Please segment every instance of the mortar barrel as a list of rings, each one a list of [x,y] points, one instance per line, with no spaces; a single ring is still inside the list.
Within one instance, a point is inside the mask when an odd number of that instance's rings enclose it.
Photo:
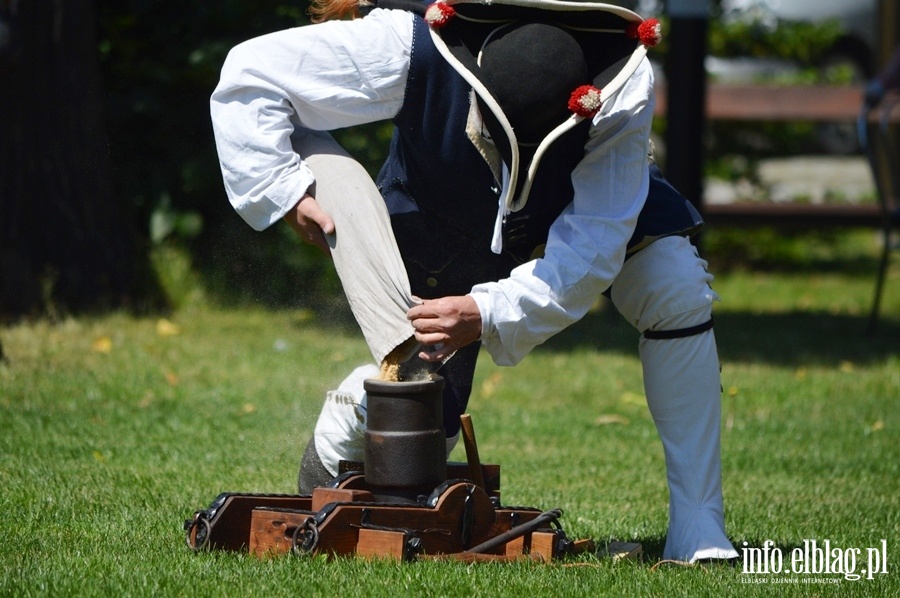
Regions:
[[[443,426],[442,394],[444,387],[444,379],[434,374],[429,380],[395,382],[370,379],[364,381],[367,398],[367,428],[365,432],[365,483],[375,486],[398,488],[437,485],[446,480],[446,436]]]

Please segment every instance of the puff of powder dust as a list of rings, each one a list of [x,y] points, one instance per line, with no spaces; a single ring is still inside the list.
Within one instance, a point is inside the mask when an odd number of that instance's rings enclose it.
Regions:
[[[415,358],[404,364],[403,379],[413,381],[423,381],[431,379],[432,369],[432,365],[428,363]]]
[[[431,379],[431,365],[415,358],[402,364],[395,361],[390,360],[388,356],[381,364],[378,380],[390,382],[409,381],[422,381]]]
[[[399,374],[400,364],[395,362],[391,362],[386,359],[382,363],[380,369],[379,380],[393,382],[399,381]]]

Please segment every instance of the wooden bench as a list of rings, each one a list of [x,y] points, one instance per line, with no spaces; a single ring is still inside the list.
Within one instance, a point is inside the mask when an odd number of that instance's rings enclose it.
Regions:
[[[863,99],[863,88],[854,86],[801,85],[792,86],[761,85],[737,85],[710,83],[707,87],[706,110],[707,118],[711,120],[729,120],[787,122],[791,121],[840,122],[854,121],[859,113]],[[657,100],[654,114],[664,117],[667,113],[666,91],[664,85],[658,84],[656,88]]]
[[[853,123],[859,116],[864,94],[863,87],[814,85],[807,86],[739,85],[710,83],[707,87],[706,116],[711,121],[790,122]],[[698,205],[708,223],[712,225],[746,226],[771,226],[788,229],[815,229],[825,227],[881,227],[883,213],[877,204],[820,204],[738,201],[731,203]],[[665,85],[657,85],[656,117],[665,117],[667,113]]]

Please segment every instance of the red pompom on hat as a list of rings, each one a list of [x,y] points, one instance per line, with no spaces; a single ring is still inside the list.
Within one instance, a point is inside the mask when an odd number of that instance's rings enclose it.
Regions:
[[[657,45],[662,40],[661,25],[658,19],[653,18],[637,23],[633,23],[628,26],[626,34],[631,38],[638,39],[644,46],[653,47]]]
[[[568,105],[569,110],[579,116],[586,118],[594,116],[600,109],[602,105],[601,94],[601,90],[591,85],[582,85],[574,90],[569,100]]]
[[[451,6],[442,2],[434,2],[428,6],[425,12],[425,21],[432,27],[439,28],[447,24],[447,23],[456,13],[455,9]]]

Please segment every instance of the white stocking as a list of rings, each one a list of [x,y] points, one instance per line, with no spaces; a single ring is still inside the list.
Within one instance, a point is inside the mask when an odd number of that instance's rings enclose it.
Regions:
[[[681,338],[653,340],[641,338],[639,347],[647,402],[664,447],[669,491],[669,523],[664,558],[694,562],[699,559],[736,557],[737,553],[725,535],[720,462],[720,432],[721,392],[719,366],[713,330]],[[679,330],[708,323],[716,296],[709,285],[713,277],[706,272],[706,264],[686,238],[668,237],[654,242],[627,261],[612,287],[612,300],[622,315],[640,331]]]
[[[659,340],[640,339],[640,350],[647,401],[664,448],[669,492],[669,526],[663,558],[690,561],[709,558],[731,558],[738,555],[725,535],[720,462],[720,379],[714,332],[710,330],[700,334],[683,338]],[[674,330],[701,324],[709,320],[710,312],[709,308],[665,320],[658,329]]]

